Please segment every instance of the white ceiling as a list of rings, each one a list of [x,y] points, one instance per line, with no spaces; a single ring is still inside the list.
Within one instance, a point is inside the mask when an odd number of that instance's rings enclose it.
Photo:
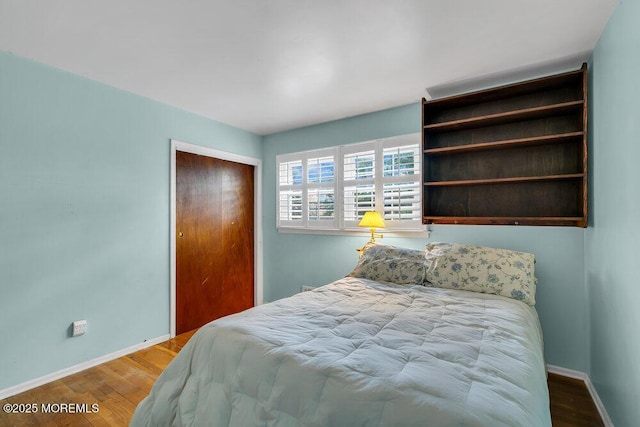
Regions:
[[[522,75],[568,67],[578,68],[589,56],[618,0],[183,0],[0,0],[0,49],[35,60],[262,135],[415,102],[429,94],[437,96]]]

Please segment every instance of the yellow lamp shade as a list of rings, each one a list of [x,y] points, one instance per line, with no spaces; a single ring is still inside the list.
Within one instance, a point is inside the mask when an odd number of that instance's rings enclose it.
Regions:
[[[384,228],[385,224],[383,219],[379,213],[375,211],[366,211],[362,219],[359,224],[360,227],[366,227],[370,228],[371,234],[371,238],[370,242],[375,242],[375,238],[376,236],[375,232],[375,228]],[[382,237],[382,235],[378,235],[378,237]]]
[[[366,211],[362,219],[359,224],[360,227],[379,228],[384,228],[385,224],[383,219],[380,214],[376,211]]]

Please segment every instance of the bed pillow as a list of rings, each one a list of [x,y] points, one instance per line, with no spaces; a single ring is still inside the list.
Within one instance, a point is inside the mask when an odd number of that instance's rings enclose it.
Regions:
[[[499,295],[522,301],[530,305],[535,305],[535,296],[536,280],[534,276],[534,255],[529,253],[464,244],[442,243],[431,243],[426,246],[426,257],[429,266],[426,272],[426,286],[464,290]]]
[[[424,285],[426,269],[426,264],[425,251],[412,249],[403,248],[375,243],[368,243],[363,249],[359,261],[354,269],[347,276],[394,283],[399,284]]]

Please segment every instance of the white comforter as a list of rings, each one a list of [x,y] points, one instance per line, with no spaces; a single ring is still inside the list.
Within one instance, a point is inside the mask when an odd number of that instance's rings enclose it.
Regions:
[[[541,333],[536,311],[524,303],[497,296],[416,286],[384,284],[361,279],[346,278],[326,286],[214,321],[200,329],[158,379],[149,396],[139,404],[131,425],[262,426],[551,426]]]

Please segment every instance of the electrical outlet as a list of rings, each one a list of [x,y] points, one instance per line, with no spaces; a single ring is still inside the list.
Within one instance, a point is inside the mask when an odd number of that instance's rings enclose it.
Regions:
[[[310,291],[316,288],[312,286],[306,286],[306,285],[301,287],[301,292],[305,292]]]
[[[82,335],[86,333],[87,324],[87,320],[79,320],[73,322],[73,326],[72,335],[74,337]]]

